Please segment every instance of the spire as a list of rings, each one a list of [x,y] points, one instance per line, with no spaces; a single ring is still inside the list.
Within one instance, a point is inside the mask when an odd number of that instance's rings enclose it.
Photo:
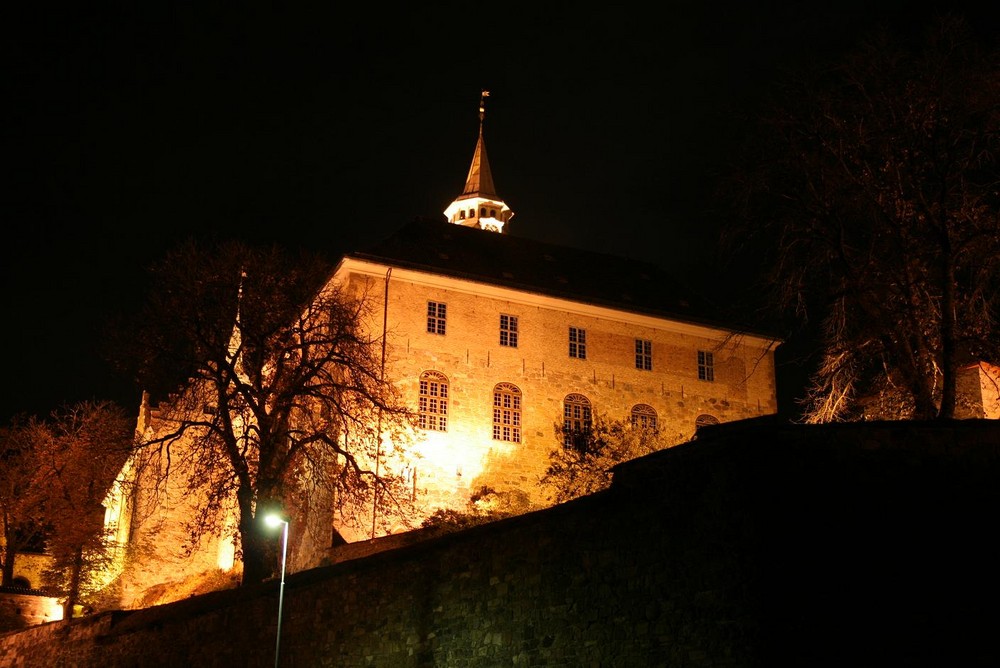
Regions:
[[[489,96],[489,91],[482,90],[479,109],[479,135],[469,172],[466,181],[463,196],[476,196],[492,198],[496,197],[494,184],[486,150],[483,134],[483,126],[485,114],[485,98]]]
[[[485,100],[490,94],[488,90],[482,90],[479,107],[479,133],[472,161],[462,194],[445,210],[444,214],[451,223],[498,232],[503,232],[505,225],[513,215],[512,211],[497,195],[486,150],[483,131],[485,112]]]

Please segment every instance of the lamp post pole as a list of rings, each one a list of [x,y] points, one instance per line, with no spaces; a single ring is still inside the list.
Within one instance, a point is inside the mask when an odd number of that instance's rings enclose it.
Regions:
[[[288,530],[289,526],[288,521],[275,514],[270,514],[265,517],[265,521],[270,527],[275,527],[282,524],[282,544],[281,575],[279,591],[279,597],[276,638],[274,667],[279,668],[279,660],[281,633],[286,562]]]

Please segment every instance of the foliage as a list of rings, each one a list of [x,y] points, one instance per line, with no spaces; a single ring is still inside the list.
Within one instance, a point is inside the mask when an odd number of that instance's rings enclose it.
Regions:
[[[144,590],[142,598],[134,605],[138,608],[148,608],[213,592],[234,589],[239,586],[239,574],[232,571],[225,571],[218,569],[214,569],[188,576],[178,581],[158,583]]]
[[[530,510],[531,506],[526,494],[520,491],[499,491],[484,485],[470,495],[466,509],[462,510],[446,509],[439,509],[423,520],[422,527],[440,529],[447,532],[461,530],[522,514]]]
[[[396,492],[402,481],[376,466],[382,434],[401,444],[410,415],[400,402],[393,386],[382,378],[381,339],[365,331],[363,323],[371,320],[374,306],[366,291],[330,283],[330,267],[315,255],[292,255],[279,248],[255,248],[237,243],[224,243],[210,249],[189,241],[173,251],[154,268],[155,286],[133,334],[138,344],[132,359],[143,385],[161,397],[172,391],[155,411],[160,428],[147,442],[175,466],[187,465],[192,492],[206,495],[201,514],[190,522],[192,536],[219,530],[220,511],[236,500],[244,583],[257,582],[271,575],[276,566],[275,541],[261,532],[256,514],[269,509],[304,507],[321,487],[341,501],[343,508],[372,508],[375,503],[405,512],[405,495]]]
[[[47,551],[54,561],[45,576],[48,584],[66,594],[66,611],[72,611],[78,602],[85,602],[106,584],[104,577],[110,565],[117,545],[104,525],[105,509],[102,505],[132,450],[134,439],[134,424],[121,408],[110,402],[82,402],[56,411],[32,433],[32,446],[38,458],[39,467],[37,481],[45,491],[42,515],[47,532]]]
[[[883,393],[900,412],[895,417],[950,418],[955,415],[957,375],[963,364],[998,359],[997,317],[1000,312],[1000,165],[1000,56],[976,43],[960,18],[937,21],[920,41],[911,42],[886,34],[873,36],[832,67],[823,66],[784,83],[772,111],[765,116],[733,183],[726,183],[741,221],[733,242],[757,255],[769,269],[765,279],[773,307],[805,324],[819,312],[821,357],[806,400],[805,419],[815,422],[861,418],[864,399]]]
[[[37,418],[14,417],[8,426],[0,428],[0,517],[3,534],[3,564],[1,585],[11,585],[13,578],[16,554],[41,543],[43,525],[42,506],[44,487],[38,480],[40,464],[32,436],[41,428]]]
[[[560,446],[550,453],[549,464],[541,482],[548,490],[550,502],[559,503],[601,491],[610,486],[612,479],[611,469],[618,464],[676,445],[677,441],[668,437],[665,433],[654,428],[634,425],[630,421],[610,420],[604,416],[597,416],[588,431],[573,435],[569,445],[565,445],[563,425],[557,423],[555,430]]]

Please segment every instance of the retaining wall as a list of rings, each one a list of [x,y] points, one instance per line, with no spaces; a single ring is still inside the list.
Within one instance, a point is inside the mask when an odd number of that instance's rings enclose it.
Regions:
[[[751,423],[708,429],[699,440],[619,467],[610,491],[543,511],[287,577],[281,651],[284,666],[885,666],[1000,665],[994,634],[1000,619],[1000,583],[993,537],[1000,498],[1000,425],[992,420],[945,424],[898,423],[809,427]],[[24,667],[273,666],[278,587],[272,582],[129,613],[108,613],[81,620],[48,624],[0,637],[0,665]]]

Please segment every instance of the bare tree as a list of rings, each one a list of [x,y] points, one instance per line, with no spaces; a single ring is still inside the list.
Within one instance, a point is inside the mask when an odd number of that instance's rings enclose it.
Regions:
[[[47,551],[54,561],[47,575],[51,583],[66,592],[65,615],[71,617],[78,602],[105,584],[102,577],[110,564],[115,546],[104,525],[105,509],[103,504],[133,448],[135,431],[134,422],[120,407],[110,402],[82,402],[54,411],[45,423],[31,432],[31,445],[38,462],[36,481],[45,491],[43,519],[46,530]]]
[[[894,417],[954,418],[957,375],[962,363],[997,359],[1000,258],[1000,62],[996,50],[980,46],[961,19],[947,18],[934,23],[922,39],[910,42],[884,34],[870,38],[837,64],[785,81],[778,101],[747,148],[747,163],[739,168],[738,187],[727,183],[741,218],[735,242],[760,254],[772,303],[785,314],[794,313],[804,321],[819,312],[821,358],[806,399],[805,419],[816,422],[863,417],[865,401],[879,398],[882,406],[893,405]]]
[[[156,416],[163,428],[147,443],[172,457],[184,457],[192,473],[189,484],[208,499],[201,514],[190,523],[192,535],[218,530],[218,511],[236,499],[244,584],[259,581],[275,572],[274,540],[263,536],[256,519],[262,512],[307,504],[312,484],[335,484],[339,500],[353,507],[394,504],[406,496],[393,493],[401,481],[376,465],[383,437],[392,432],[398,440],[411,415],[399,401],[394,386],[383,378],[382,342],[363,327],[373,307],[366,294],[331,283],[330,267],[315,255],[294,256],[279,248],[254,248],[236,242],[208,249],[190,241],[170,253],[154,270],[155,284],[135,335],[142,348],[140,375],[145,385],[162,396]],[[162,388],[174,391],[167,398]]]
[[[648,425],[634,424],[630,421],[610,420],[603,416],[597,416],[587,430],[568,432],[562,424],[555,426],[556,436],[562,445],[550,453],[548,467],[540,482],[549,490],[549,497],[552,502],[559,503],[606,489],[612,482],[611,469],[616,465],[676,445],[678,440],[667,438],[666,433]]]

